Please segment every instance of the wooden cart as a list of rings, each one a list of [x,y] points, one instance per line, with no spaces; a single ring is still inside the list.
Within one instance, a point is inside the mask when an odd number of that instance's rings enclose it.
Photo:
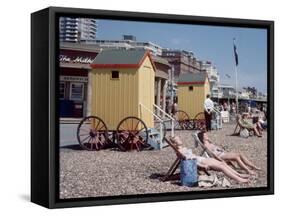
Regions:
[[[204,104],[205,99],[207,94],[210,94],[210,89],[209,80],[206,73],[190,73],[186,74],[182,74],[179,76],[178,87],[178,110],[175,115],[175,119],[176,119],[178,123],[177,125],[178,129],[201,129],[205,127]]]
[[[83,119],[80,123],[77,130],[77,139],[82,148],[88,150],[99,150],[109,145],[116,145],[122,150],[136,150],[140,151],[149,146],[147,143],[149,136],[149,129],[156,127],[153,115],[141,108],[144,107],[148,110],[153,110],[154,102],[154,91],[155,67],[149,53],[144,50],[108,50],[100,52],[92,65],[92,69],[89,73],[88,102],[88,111],[90,115]]]
[[[177,122],[176,127],[176,129],[185,130],[200,130],[204,128],[205,128],[205,117],[203,112],[198,112],[200,113],[196,114],[194,118],[192,120],[186,112],[182,110],[178,110],[175,114],[175,118]]]

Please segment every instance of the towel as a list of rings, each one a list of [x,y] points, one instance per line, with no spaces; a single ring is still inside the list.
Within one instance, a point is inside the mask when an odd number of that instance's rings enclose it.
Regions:
[[[218,178],[216,174],[212,174],[210,175],[200,175],[198,178],[198,186],[201,187],[207,188],[217,186],[226,187],[230,187],[231,185],[229,181],[225,178],[219,179]]]

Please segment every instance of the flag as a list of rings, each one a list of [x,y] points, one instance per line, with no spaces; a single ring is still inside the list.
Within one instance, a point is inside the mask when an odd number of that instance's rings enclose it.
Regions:
[[[232,77],[228,74],[226,74],[224,75],[228,78],[230,78]]]
[[[236,66],[238,65],[238,56],[237,49],[235,43],[235,37],[233,40],[234,52],[234,54]]]

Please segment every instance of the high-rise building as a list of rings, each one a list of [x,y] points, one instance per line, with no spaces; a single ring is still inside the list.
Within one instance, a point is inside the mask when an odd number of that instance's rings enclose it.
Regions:
[[[63,42],[83,43],[87,43],[93,41],[96,37],[97,26],[96,21],[95,19],[87,18],[77,18],[65,17],[61,17],[60,20],[60,41]]]

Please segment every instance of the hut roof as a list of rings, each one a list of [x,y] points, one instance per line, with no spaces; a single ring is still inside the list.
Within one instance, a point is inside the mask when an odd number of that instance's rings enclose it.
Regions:
[[[91,65],[92,68],[139,68],[147,56],[148,56],[155,71],[155,67],[148,51],[144,50],[121,50],[115,49],[117,50],[105,50],[100,52],[94,60],[92,64]]]
[[[180,74],[177,85],[186,84],[204,84],[206,80],[207,76],[207,74],[205,73],[187,73],[183,74]]]

